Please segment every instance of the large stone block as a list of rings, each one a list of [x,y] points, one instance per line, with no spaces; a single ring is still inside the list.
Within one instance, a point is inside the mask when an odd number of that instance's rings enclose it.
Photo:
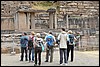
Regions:
[[[67,14],[72,14],[74,12],[69,11],[71,12],[67,12]]]
[[[1,53],[5,53],[5,54],[13,52],[13,48],[11,47],[2,47],[1,49]],[[15,47],[14,50],[14,52],[19,53],[20,53],[20,48],[19,47]]]
[[[69,11],[78,11],[78,8],[71,8],[69,9],[67,10]]]
[[[95,50],[99,50],[99,46],[95,46],[94,48],[93,46],[93,52]]]
[[[78,6],[78,8],[85,8],[83,7],[85,6],[82,5]]]
[[[66,4],[69,6],[70,5],[77,5],[77,3],[74,2]]]
[[[94,8],[94,6],[89,7],[91,6],[89,6],[84,7],[88,9],[89,8]]]
[[[16,47],[15,46],[15,51],[17,54],[20,53],[20,48]]]
[[[8,53],[8,49],[6,48],[1,48],[1,53],[5,53],[4,54]]]
[[[83,6],[89,6],[89,4],[83,4]]]
[[[86,51],[86,48],[79,48],[79,51]]]
[[[93,51],[93,47],[91,45],[90,47],[86,47],[86,51]]]

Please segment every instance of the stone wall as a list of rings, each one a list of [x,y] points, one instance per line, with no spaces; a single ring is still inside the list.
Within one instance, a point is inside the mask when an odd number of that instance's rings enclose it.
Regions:
[[[1,1],[1,16],[12,16],[17,12],[15,11],[19,9],[19,5],[22,4],[26,4],[26,5],[30,3],[29,1]]]
[[[58,20],[62,19],[63,20],[64,19],[64,15],[67,14],[68,14],[68,16],[72,18],[74,17],[78,18],[76,17],[81,18],[87,17],[85,18],[90,17],[94,17],[94,16],[98,17],[99,15],[99,1],[57,1],[58,5],[59,3],[59,7],[60,11],[59,9],[59,14],[57,14],[57,18]],[[1,1],[1,17],[9,17],[7,16],[12,17],[14,17],[15,14],[18,9],[27,9],[32,7],[31,5],[36,3],[38,1]],[[0,22],[2,22],[2,26],[1,24],[2,28],[1,28],[2,30],[7,29],[5,30],[11,29],[12,31],[12,28],[15,29],[12,27],[13,23],[11,22],[8,21],[10,20],[5,20]],[[26,24],[22,24],[21,22],[25,22],[24,21],[20,21],[20,23],[18,24],[17,24],[18,22],[17,20],[15,26],[16,30],[18,27],[16,27],[16,24],[19,25],[20,28],[23,29],[27,29],[27,28],[24,28],[24,26],[26,27]],[[60,23],[59,21],[58,27],[62,27],[61,26],[63,27],[67,27],[66,26],[66,24],[67,23],[62,23],[63,21]],[[96,21],[91,22],[90,20],[91,23],[89,23],[91,27],[96,27],[94,22]],[[22,20],[26,17],[23,16],[25,15],[23,14],[24,15],[19,17],[23,19]],[[77,26],[75,25],[71,27],[70,25],[71,29],[72,28]],[[29,30],[30,26],[28,24],[28,28]],[[12,25],[10,26],[8,28],[8,25]],[[17,17],[16,19],[18,19]],[[66,22],[66,20],[64,21]],[[32,23],[31,25],[33,25]],[[64,25],[65,25],[65,26],[62,26]],[[79,27],[78,25],[77,27]]]
[[[57,1],[60,6],[60,11],[62,14],[62,11],[70,15],[74,14],[73,15],[73,16],[76,15],[77,15],[77,16],[81,14],[81,15],[86,17],[87,16],[92,16],[99,15],[99,1]],[[13,15],[16,11],[16,10],[20,8],[18,6],[21,4],[26,4],[24,6],[30,5],[31,8],[31,5],[36,3],[38,1],[33,2],[35,1],[1,1],[1,16],[9,15]],[[29,8],[28,6],[27,8]]]
[[[80,16],[80,15],[84,17],[93,16],[98,16],[99,14],[99,1],[66,1],[64,2],[60,2],[60,6],[61,4],[60,8],[60,12],[63,13],[63,12],[66,13],[71,16]]]
[[[27,26],[26,21],[26,17],[25,13],[19,13],[19,30],[22,30],[27,29],[26,26],[27,28],[26,24]],[[21,18],[21,19],[20,20],[20,18]]]
[[[10,17],[6,18],[8,17],[3,17],[5,18],[1,18],[1,30],[14,30],[14,19]]]
[[[12,52],[13,52],[13,51],[12,47],[2,47],[1,49],[1,53],[4,54],[8,54]],[[15,47],[14,50],[15,53],[16,51],[16,54],[20,53],[20,48],[19,47]]]

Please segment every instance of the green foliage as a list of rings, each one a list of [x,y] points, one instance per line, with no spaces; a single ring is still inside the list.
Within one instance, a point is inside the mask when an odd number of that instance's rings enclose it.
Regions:
[[[35,6],[33,3],[33,8],[36,9],[41,9],[46,10],[52,7],[54,7],[53,2],[47,1],[37,1],[39,2],[35,2]]]
[[[40,5],[44,6],[52,6],[54,4],[51,2],[46,1]]]
[[[34,9],[40,9],[47,10],[47,9],[55,7],[57,9],[57,13],[59,13],[59,5],[60,7],[59,2],[55,2],[55,3],[52,1],[38,1],[34,3],[33,6]]]

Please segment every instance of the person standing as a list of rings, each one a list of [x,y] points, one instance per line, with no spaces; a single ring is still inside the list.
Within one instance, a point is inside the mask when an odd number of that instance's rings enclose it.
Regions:
[[[62,28],[61,31],[61,33],[59,34],[57,39],[60,40],[59,48],[60,52],[60,65],[64,64],[63,63],[63,58],[64,60],[65,65],[67,65],[67,33],[66,33],[64,28]],[[63,57],[64,54],[64,59]]]
[[[68,33],[67,46],[67,62],[68,60],[70,51],[71,49],[71,62],[73,62],[74,49],[75,39],[76,41],[76,39],[71,30],[69,30]]]
[[[41,36],[40,33],[37,33],[36,36],[35,45],[34,43],[35,47],[35,62],[34,66],[37,66],[37,62],[40,62],[38,64],[40,67],[41,63],[41,55],[43,43],[43,39],[39,36]]]
[[[75,35],[75,37],[77,40],[75,42],[75,46],[78,50],[79,48],[79,41],[81,38],[80,33],[77,31]]]
[[[28,45],[29,55],[29,62],[31,62],[31,60],[32,60],[33,63],[34,61],[34,47],[35,35],[34,31],[32,31],[30,36],[29,37]],[[31,54],[32,55],[32,59],[31,58]]]
[[[51,31],[49,31],[48,36],[47,34],[45,38],[46,44],[46,58],[45,62],[48,62],[49,58],[49,54],[50,56],[50,62],[54,61],[53,60],[53,54],[54,50],[53,47],[54,49],[54,44],[56,41],[54,36],[53,36]]]
[[[27,54],[28,41],[28,38],[27,33],[24,32],[22,35],[22,37],[20,39],[21,51],[21,60],[19,61],[23,61],[24,55],[24,51],[25,53],[25,61],[28,61]]]

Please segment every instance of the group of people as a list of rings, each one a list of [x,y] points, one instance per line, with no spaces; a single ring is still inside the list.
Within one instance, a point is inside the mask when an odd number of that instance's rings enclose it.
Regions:
[[[23,61],[24,55],[24,50],[25,52],[25,60],[30,62],[32,62],[30,61],[35,62],[34,66],[41,65],[41,55],[42,51],[44,51],[46,47],[46,58],[45,62],[49,62],[50,59],[50,64],[52,61],[53,63],[53,59],[54,47],[57,46],[59,47],[60,60],[59,64],[60,63],[61,66],[63,63],[63,58],[64,60],[64,64],[67,65],[68,63],[69,53],[71,50],[71,62],[73,62],[74,50],[75,41],[77,41],[77,40],[74,35],[72,31],[70,29],[67,33],[63,27],[61,30],[61,34],[60,32],[59,34],[56,38],[53,34],[54,33],[50,31],[47,33],[45,33],[46,35],[44,39],[41,37],[40,33],[31,32],[31,33],[28,37],[27,33],[23,33],[23,35],[20,39],[21,49],[21,60],[19,61]],[[29,54],[28,52],[29,50]],[[64,54],[64,58],[63,56]],[[56,44],[58,45],[55,45]],[[28,54],[30,55],[27,55]],[[49,57],[50,55],[50,58]]]
[[[35,64],[36,66],[39,59],[39,65],[41,65],[41,52],[42,52],[44,48],[42,48],[43,46],[43,39],[39,36],[41,36],[38,32],[35,37],[35,33],[33,32],[31,32],[31,33],[28,37],[27,33],[24,32],[21,38],[20,37],[21,51],[21,60],[19,61],[23,61],[24,55],[25,52],[25,61],[28,61],[29,59],[29,62],[34,62],[34,59],[35,59]],[[28,54],[29,51],[29,56]],[[38,55],[38,56],[37,57],[37,55]],[[28,57],[29,57],[29,58],[28,59]],[[35,57],[35,58],[34,58],[34,57]]]

